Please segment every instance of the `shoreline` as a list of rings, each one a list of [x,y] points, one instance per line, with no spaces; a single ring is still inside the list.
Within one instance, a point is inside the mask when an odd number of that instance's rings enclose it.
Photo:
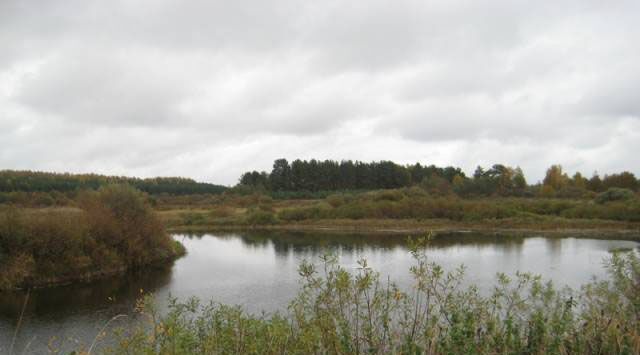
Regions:
[[[492,221],[494,223],[466,223],[447,221],[424,221],[420,222],[408,220],[320,220],[318,221],[305,221],[298,223],[266,225],[220,224],[194,225],[177,225],[166,228],[168,232],[175,233],[229,231],[272,231],[344,234],[353,234],[418,235],[430,232],[439,233],[472,233],[530,235],[534,234],[538,235],[567,237],[571,236],[582,237],[592,237],[599,236],[609,238],[613,237],[634,240],[640,240],[640,224],[622,223],[610,223],[606,221],[599,223],[573,223],[569,225],[562,225],[550,223],[503,223]]]
[[[75,284],[85,284],[126,274],[130,272],[134,272],[143,271],[148,268],[160,268],[173,263],[186,254],[186,251],[169,256],[165,258],[157,259],[147,264],[135,267],[122,267],[105,270],[94,270],[75,276],[51,278],[27,285],[10,288],[0,288],[0,292],[22,291],[31,290],[52,288]]]

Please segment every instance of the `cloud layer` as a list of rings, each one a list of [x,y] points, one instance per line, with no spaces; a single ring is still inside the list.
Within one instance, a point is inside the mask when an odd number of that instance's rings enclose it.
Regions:
[[[217,183],[234,184],[242,170],[269,169],[272,161],[278,157],[382,160],[457,165],[471,173],[476,166],[497,163],[522,166],[529,180],[540,180],[549,164],[560,163],[569,171],[610,173],[628,169],[640,176],[640,101],[637,96],[640,73],[640,2],[636,1],[439,1],[254,1],[97,1],[37,2],[7,0],[0,2],[0,168],[87,172],[146,176],[179,175]]]

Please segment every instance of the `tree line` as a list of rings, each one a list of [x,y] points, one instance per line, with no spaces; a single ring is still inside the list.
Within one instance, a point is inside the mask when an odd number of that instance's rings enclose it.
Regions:
[[[416,164],[402,165],[389,161],[365,162],[346,160],[339,161],[329,160],[295,160],[290,163],[285,159],[276,159],[270,172],[248,171],[240,177],[238,187],[242,187],[272,192],[292,191],[296,192],[307,191],[313,192],[322,191],[388,189],[419,186],[436,195],[454,193],[464,197],[481,196],[511,196],[580,197],[586,193],[599,193],[611,188],[619,188],[637,191],[640,185],[634,174],[626,171],[601,177],[596,173],[589,179],[578,172],[571,176],[564,172],[560,165],[554,165],[549,168],[542,183],[528,184],[521,168],[497,164],[485,169],[479,165],[472,176],[467,176],[460,168],[451,166],[444,167]]]
[[[240,179],[240,185],[256,187],[271,191],[315,191],[389,189],[409,186],[425,177],[434,175],[443,177],[450,181],[456,176],[464,176],[464,172],[459,168],[450,167],[442,168],[432,165],[426,167],[419,164],[408,166],[402,166],[390,161],[371,162],[367,163],[358,161],[345,160],[341,161],[326,160],[322,161],[312,159],[308,161],[297,159],[290,164],[286,159],[279,159],[274,162],[271,173],[254,171],[244,173]]]
[[[0,174],[0,192],[66,192],[80,190],[96,190],[103,186],[115,184],[127,184],[147,193],[154,194],[166,193],[175,195],[198,194],[220,194],[226,190],[225,186],[199,182],[188,178],[176,177],[159,177],[142,179],[133,177],[109,176],[94,174],[80,174],[58,173],[31,171],[24,171],[2,170]]]
[[[612,188],[617,188],[638,191],[640,183],[633,173],[626,171],[619,173],[601,176],[595,173],[588,179],[578,171],[570,177],[559,164],[549,167],[543,182],[529,185],[521,168],[498,164],[485,168],[478,166],[473,175],[468,177],[459,167],[415,164],[402,165],[389,161],[366,162],[347,160],[295,160],[290,163],[285,159],[276,159],[270,172],[249,171],[241,175],[237,188],[267,192],[274,194],[290,192],[327,192],[334,191],[391,189],[418,186],[435,195],[443,195],[454,193],[462,197],[485,196],[533,196],[577,198],[589,193],[600,193]],[[42,193],[69,192],[85,190],[96,190],[103,186],[114,184],[127,184],[151,194],[187,195],[202,194],[220,194],[228,190],[225,186],[195,181],[189,178],[175,177],[138,178],[132,177],[26,171],[2,170],[0,174],[0,193]]]

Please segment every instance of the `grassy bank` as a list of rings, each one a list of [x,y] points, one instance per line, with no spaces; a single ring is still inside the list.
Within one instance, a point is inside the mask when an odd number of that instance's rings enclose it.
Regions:
[[[317,220],[283,224],[265,225],[215,225],[179,225],[168,228],[169,232],[180,233],[221,231],[219,232],[248,231],[275,231],[342,234],[393,235],[403,238],[409,235],[421,235],[430,231],[447,234],[460,232],[479,233],[495,233],[507,235],[532,235],[584,237],[598,237],[617,238],[631,240],[640,240],[640,226],[636,224],[586,220],[576,221],[569,221],[563,220],[546,223],[532,223],[526,220],[494,221],[489,221],[482,223],[461,223],[444,220],[328,220]]]
[[[124,185],[112,185],[95,192],[86,192],[77,198],[78,208],[42,209],[38,210],[7,208],[0,210],[0,289],[42,287],[65,283],[90,280],[120,273],[130,269],[140,268],[150,264],[164,262],[173,259],[184,252],[184,248],[167,234],[163,225],[140,192]]]
[[[259,228],[297,230],[315,230],[379,232],[420,233],[428,230],[527,231],[568,231],[599,231],[632,233],[640,231],[640,201],[636,198],[625,200],[598,201],[591,199],[498,198],[463,199],[453,196],[434,197],[416,188],[351,194],[331,195],[324,199],[312,200],[276,200],[260,195],[228,198],[215,204],[193,208],[184,205],[162,206],[158,211],[160,217],[172,231],[217,229]]]
[[[301,287],[286,312],[270,315],[252,315],[235,306],[200,303],[196,298],[183,302],[172,301],[169,313],[159,313],[151,297],[141,300],[138,310],[144,322],[137,328],[120,329],[113,334],[118,342],[106,353],[121,354],[209,354],[222,353],[263,354],[502,354],[638,354],[640,349],[640,262],[634,253],[616,254],[605,264],[611,278],[607,281],[594,281],[577,290],[559,288],[529,273],[518,273],[514,276],[499,274],[490,294],[481,294],[475,286],[464,287],[464,268],[448,272],[428,260],[422,248],[423,242],[416,242],[411,248],[415,262],[409,271],[413,278],[413,288],[401,290],[391,281],[382,279],[362,259],[357,270],[347,270],[339,266],[335,258],[327,255],[318,266],[305,261],[300,265]]]

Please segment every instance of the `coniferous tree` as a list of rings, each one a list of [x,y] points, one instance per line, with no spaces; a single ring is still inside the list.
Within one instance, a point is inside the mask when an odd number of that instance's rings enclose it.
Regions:
[[[271,188],[275,191],[289,191],[291,188],[291,169],[287,160],[285,159],[278,159],[274,161],[273,168],[269,179]]]

